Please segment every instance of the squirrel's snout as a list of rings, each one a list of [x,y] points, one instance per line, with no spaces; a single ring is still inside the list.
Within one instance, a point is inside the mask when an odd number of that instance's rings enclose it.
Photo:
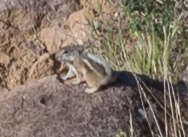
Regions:
[[[57,61],[61,61],[61,56],[60,55],[56,55],[55,58]]]

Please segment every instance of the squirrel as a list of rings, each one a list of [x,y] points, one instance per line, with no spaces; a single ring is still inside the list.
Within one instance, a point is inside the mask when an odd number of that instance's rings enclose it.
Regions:
[[[97,91],[102,87],[110,84],[116,81],[117,77],[117,74],[104,59],[98,56],[91,53],[84,52],[83,48],[79,46],[73,45],[71,46],[67,46],[63,48],[56,54],[56,60],[61,62],[62,60],[68,67],[68,71],[66,75],[67,76],[62,77],[63,80],[66,80],[75,76],[76,76],[76,81],[71,84],[79,84],[82,82],[86,82],[90,88],[88,88],[84,91],[89,94],[93,93]]]

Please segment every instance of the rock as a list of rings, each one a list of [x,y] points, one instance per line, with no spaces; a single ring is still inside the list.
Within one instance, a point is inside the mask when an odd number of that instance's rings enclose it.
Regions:
[[[3,52],[0,51],[0,64],[3,64],[7,66],[10,62],[10,57]]]
[[[94,16],[92,12],[90,10],[86,9],[81,9],[83,10],[80,10],[71,14],[69,17],[67,21],[68,27],[69,25],[70,30],[69,34],[71,37],[63,43],[63,45],[67,45],[73,43],[77,42],[76,43],[81,45],[87,43],[91,35],[90,34],[90,26],[88,25],[88,21],[94,18]]]
[[[0,135],[8,137],[74,137],[115,137],[119,132],[129,135],[130,129],[130,113],[131,115],[132,125],[134,128],[134,134],[138,137],[152,137],[147,125],[142,123],[143,117],[141,121],[138,112],[139,108],[142,108],[139,97],[139,93],[136,87],[136,82],[131,74],[126,72],[121,72],[120,76],[115,84],[109,87],[91,95],[89,95],[84,92],[85,86],[81,85],[78,86],[66,85],[59,81],[56,75],[47,77],[41,80],[32,82],[18,88],[8,93],[4,93],[0,98],[1,111],[0,112]],[[158,119],[162,118],[163,114],[157,104],[151,100],[150,104],[153,108],[154,113],[159,114],[155,116]],[[148,117],[153,130],[157,130],[157,127],[151,113],[149,107],[145,106]],[[160,91],[152,90],[152,94],[159,94],[159,97],[163,98]],[[153,81],[148,79],[148,82],[152,83]],[[149,99],[151,99],[148,95]]]
[[[42,42],[41,44],[41,41],[37,40],[36,40],[32,40],[30,41],[23,46],[23,47],[29,51],[34,55],[36,56],[40,56],[45,53],[45,47]]]
[[[48,52],[53,54],[54,53],[56,52],[60,49],[62,41],[63,41],[64,37],[63,38],[63,33],[58,26],[52,26],[54,27],[50,27],[42,29],[39,35],[40,35],[40,39],[45,45]]]
[[[28,80],[36,78],[37,79],[45,76],[50,75],[54,72],[53,59],[49,58],[34,67],[33,66],[37,60],[38,56],[44,55],[43,54],[48,51],[49,54],[52,54],[58,50],[60,45],[62,41],[63,34],[59,28],[59,21],[63,22],[73,12],[80,9],[78,0],[22,0],[0,0],[0,62],[0,66],[5,67],[4,71],[0,73],[0,87],[2,87],[0,90],[4,88],[11,89],[19,85],[26,83]],[[31,77],[28,77],[30,71],[33,72]],[[42,39],[40,42],[40,34],[42,35],[41,38]],[[42,41],[42,44],[39,43]],[[43,46],[44,43],[46,46]]]
[[[30,69],[28,74],[28,78],[29,80],[33,79],[37,79],[42,78],[46,76],[48,76],[54,74],[54,68],[53,70],[54,64],[54,62],[50,57],[48,53],[46,54],[44,54],[41,56],[39,58],[33,65]]]
[[[10,13],[9,13],[10,15],[7,14],[7,17],[3,19],[7,20],[6,19],[6,18],[10,18],[9,19],[12,25],[12,27],[15,27],[15,29],[19,30],[18,33],[19,31],[25,33],[23,32],[31,31],[32,31],[32,30],[34,27],[33,21],[30,16],[31,15],[26,12],[22,12],[24,11],[20,9],[12,9]]]
[[[78,4],[78,0],[52,0],[54,1],[48,0],[12,0],[0,0],[0,11],[6,10],[9,9],[16,9],[14,8],[26,10],[32,13],[31,15],[34,16],[39,16],[37,15],[43,16],[49,14],[53,15],[55,17],[59,18],[63,18],[67,16],[71,13],[79,8]]]
[[[107,91],[96,93],[98,94],[89,95],[83,92],[84,86],[74,86],[74,87],[62,84],[56,78],[56,76],[51,76],[38,81],[34,82],[27,85],[18,88],[6,95],[0,97],[1,110],[0,113],[0,132],[1,136],[14,137],[18,136],[19,137],[39,137],[43,136],[45,137],[49,136],[58,137],[58,136],[65,137],[82,137],[86,136],[95,137],[99,137],[103,136],[114,137],[118,131],[118,130],[122,129],[124,131],[128,130],[129,114],[127,107],[131,109],[129,105],[124,103],[126,103],[126,92],[116,91],[115,92],[113,88]]]
[[[1,5],[0,8],[0,12],[3,11],[8,11],[8,18],[12,17],[9,19],[14,21],[10,21],[13,27],[20,30],[21,32],[27,30],[36,32],[38,28],[47,26],[52,20],[57,19],[62,19],[68,18],[69,15],[73,12],[79,9],[80,9],[78,0],[57,0],[53,1],[49,0],[4,0],[0,0]],[[19,26],[14,26],[15,24]]]
[[[90,27],[88,24],[88,19],[92,19],[94,17],[92,13],[87,9],[83,9],[81,10],[80,10],[71,14],[68,19],[65,23],[61,23],[64,21],[56,20],[54,21],[52,25],[50,25],[50,27],[42,29],[40,33],[40,40],[45,44],[47,49],[49,53],[53,53],[57,52],[60,48],[74,43],[82,45],[89,41],[90,35]]]

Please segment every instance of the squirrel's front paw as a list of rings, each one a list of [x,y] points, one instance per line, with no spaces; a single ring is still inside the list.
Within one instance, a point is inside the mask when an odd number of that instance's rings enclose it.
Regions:
[[[85,92],[89,94],[91,94],[97,91],[99,89],[97,88],[89,88],[85,89]]]
[[[81,80],[78,79],[72,82],[73,85],[77,85],[81,83]]]

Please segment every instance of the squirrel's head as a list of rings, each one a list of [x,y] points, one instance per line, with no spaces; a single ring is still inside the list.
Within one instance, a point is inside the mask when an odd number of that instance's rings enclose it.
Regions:
[[[57,61],[61,61],[70,62],[74,61],[74,59],[80,56],[81,53],[82,55],[83,49],[81,46],[77,45],[73,45],[69,46],[71,45],[67,46],[61,49],[60,52],[57,53],[55,58],[56,58]]]

